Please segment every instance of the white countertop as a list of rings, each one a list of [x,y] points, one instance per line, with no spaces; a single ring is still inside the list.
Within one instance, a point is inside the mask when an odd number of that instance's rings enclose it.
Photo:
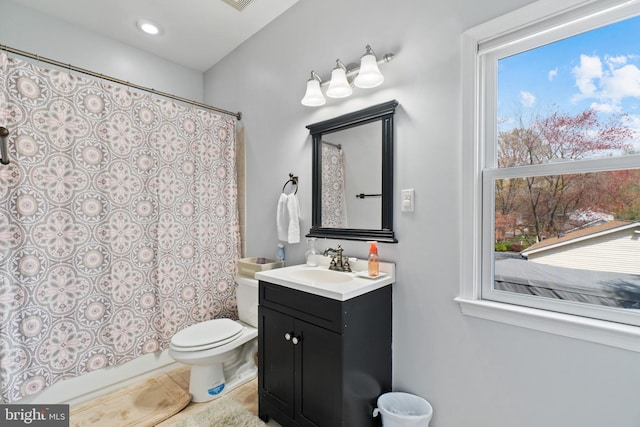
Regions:
[[[394,283],[395,279],[395,263],[380,262],[379,268],[381,275],[376,278],[369,278],[361,277],[358,273],[367,275],[366,272],[362,273],[362,270],[366,269],[366,262],[363,266],[362,261],[352,264],[353,273],[341,272],[341,274],[349,275],[353,280],[338,283],[320,282],[313,282],[310,280],[303,280],[290,273],[300,270],[328,270],[327,265],[322,265],[315,267],[310,267],[305,264],[257,272],[255,274],[256,279],[321,296],[341,301],[347,300]]]

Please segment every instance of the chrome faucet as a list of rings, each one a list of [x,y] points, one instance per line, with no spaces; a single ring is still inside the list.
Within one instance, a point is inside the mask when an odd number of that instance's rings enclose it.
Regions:
[[[330,262],[329,269],[330,270],[348,272],[352,271],[347,257],[343,257],[343,249],[339,244],[337,248],[327,248],[323,253],[324,256],[327,256],[332,253],[333,255]]]

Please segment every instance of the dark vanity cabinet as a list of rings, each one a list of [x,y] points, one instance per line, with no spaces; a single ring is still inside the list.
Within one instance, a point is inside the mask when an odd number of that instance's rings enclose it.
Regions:
[[[391,327],[392,301],[391,284],[345,301],[336,300],[266,282],[259,282],[259,417],[266,421],[271,417],[283,426],[355,427],[379,425],[379,418],[372,418],[378,395],[391,391],[392,371]]]

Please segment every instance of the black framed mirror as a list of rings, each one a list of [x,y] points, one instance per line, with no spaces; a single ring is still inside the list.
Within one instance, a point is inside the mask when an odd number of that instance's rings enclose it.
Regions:
[[[312,137],[312,226],[307,236],[351,240],[375,240],[381,242],[396,243],[393,228],[393,195],[394,115],[398,102],[394,100],[307,126]]]

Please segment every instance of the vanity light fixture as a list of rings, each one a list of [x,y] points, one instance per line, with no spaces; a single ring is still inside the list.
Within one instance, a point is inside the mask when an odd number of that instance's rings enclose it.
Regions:
[[[307,89],[301,103],[306,106],[320,106],[325,104],[326,100],[323,95],[320,87],[327,84],[329,85],[326,91],[326,96],[333,98],[342,98],[350,96],[353,93],[352,84],[360,88],[373,88],[378,86],[383,83],[384,77],[378,67],[378,63],[383,63],[390,62],[394,57],[393,53],[385,54],[382,59],[378,60],[371,46],[367,44],[365,53],[361,58],[360,66],[349,71],[339,58],[337,59],[335,68],[331,71],[331,78],[329,82],[323,80],[312,70],[311,77],[307,82]],[[350,82],[350,76],[358,75]]]

